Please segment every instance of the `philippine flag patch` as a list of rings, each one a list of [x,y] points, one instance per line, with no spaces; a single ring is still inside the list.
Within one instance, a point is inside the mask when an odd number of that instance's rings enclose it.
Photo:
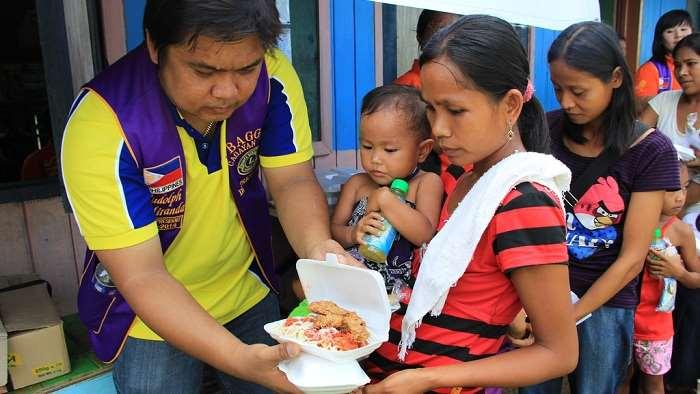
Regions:
[[[144,169],[143,173],[146,184],[149,188],[152,194],[162,194],[170,192],[182,186],[183,184],[183,172],[182,170],[180,156],[177,156],[172,159],[160,165]]]

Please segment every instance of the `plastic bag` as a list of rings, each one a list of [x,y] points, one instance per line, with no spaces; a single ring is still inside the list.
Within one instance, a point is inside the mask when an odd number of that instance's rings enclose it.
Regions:
[[[673,311],[675,306],[675,301],[677,289],[677,283],[676,279],[668,277],[663,277],[663,287],[655,310],[658,312],[666,312],[668,313]],[[676,248],[670,244],[669,240],[665,240],[668,246],[664,251],[664,254],[670,256],[678,254]]]

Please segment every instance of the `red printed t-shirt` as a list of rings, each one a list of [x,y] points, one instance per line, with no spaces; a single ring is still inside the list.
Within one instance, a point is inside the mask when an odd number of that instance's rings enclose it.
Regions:
[[[416,339],[403,364],[397,358],[398,346],[401,336],[401,323],[408,304],[401,303],[401,308],[391,317],[389,339],[365,363],[366,371],[375,379],[380,379],[396,371],[409,368],[427,367],[454,364],[486,357],[496,354],[502,345],[507,327],[522,307],[514,286],[509,279],[509,272],[520,267],[545,264],[564,263],[568,260],[565,238],[565,221],[563,211],[555,195],[540,185],[523,182],[507,194],[478,243],[470,265],[454,287],[450,289],[443,311],[437,318],[426,314],[416,332]],[[440,228],[449,216],[444,208]],[[451,388],[434,390],[449,393]],[[474,392],[480,389],[469,389],[461,393]]]
[[[659,93],[659,89],[661,85],[660,79],[660,75],[655,65],[650,61],[646,61],[637,71],[635,78],[635,95],[638,97],[646,97],[655,96]],[[680,90],[681,88],[676,78],[674,70],[675,70],[673,59],[670,55],[666,55],[666,62],[671,79],[671,90]]]
[[[397,78],[393,83],[400,85],[412,86],[419,90],[421,89],[420,70],[420,64],[418,60],[419,59],[415,59],[410,70],[405,73]]]
[[[650,275],[648,269],[644,268],[642,275],[642,281],[640,293],[640,302],[635,312],[634,329],[634,340],[667,340],[673,337],[674,332],[672,314],[667,312],[658,312],[656,309],[663,286],[663,280]],[[678,218],[673,217],[662,226],[662,234],[664,237],[667,230]]]

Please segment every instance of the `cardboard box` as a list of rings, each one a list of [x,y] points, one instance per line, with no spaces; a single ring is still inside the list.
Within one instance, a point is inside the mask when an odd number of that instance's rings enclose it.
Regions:
[[[8,335],[8,355],[7,359],[9,376],[14,388],[17,389],[65,374],[70,371],[70,364],[63,331],[63,324],[47,292],[45,284],[38,284],[0,293],[0,313]]]

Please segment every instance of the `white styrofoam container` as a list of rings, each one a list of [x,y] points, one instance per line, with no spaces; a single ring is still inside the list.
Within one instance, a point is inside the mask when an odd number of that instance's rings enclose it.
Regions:
[[[370,336],[367,345],[360,348],[346,351],[335,351],[321,348],[294,338],[288,338],[281,335],[279,329],[286,319],[266,324],[264,328],[271,336],[279,342],[294,342],[299,344],[304,352],[335,362],[341,362],[357,360],[367,356],[388,340],[389,322],[391,311],[387,293],[382,276],[376,271],[331,262],[301,259],[296,265],[302,287],[309,302],[320,301],[332,301],[342,308],[355,312],[365,320]]]
[[[347,393],[370,382],[370,380],[356,361],[352,361],[340,363],[331,362],[327,360],[311,355],[302,353],[293,360],[287,360],[279,364],[279,369],[286,374],[290,382],[302,391],[306,393]]]

